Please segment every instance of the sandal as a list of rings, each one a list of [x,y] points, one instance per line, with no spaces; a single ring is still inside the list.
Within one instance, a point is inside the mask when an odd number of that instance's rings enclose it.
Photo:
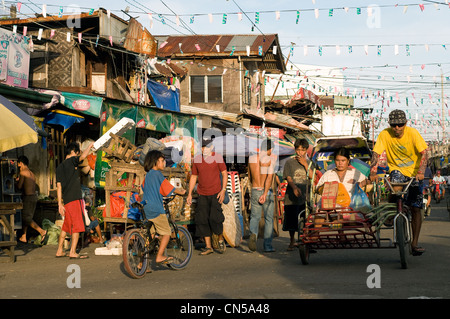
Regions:
[[[40,243],[42,245],[46,245],[48,241],[49,237],[48,239],[49,235],[47,230],[45,234],[43,235],[45,236],[42,236]]]
[[[215,251],[211,248],[205,248],[200,254],[201,256],[205,256],[213,253]]]
[[[414,256],[418,256],[422,255],[425,251],[425,249],[421,247],[412,247],[412,255]]]

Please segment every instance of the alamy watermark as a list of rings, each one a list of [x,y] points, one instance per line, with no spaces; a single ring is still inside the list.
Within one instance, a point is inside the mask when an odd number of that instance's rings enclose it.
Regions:
[[[379,265],[375,264],[371,264],[367,267],[366,271],[367,273],[371,273],[368,277],[366,281],[367,287],[371,289],[376,288],[381,288],[381,269]]]

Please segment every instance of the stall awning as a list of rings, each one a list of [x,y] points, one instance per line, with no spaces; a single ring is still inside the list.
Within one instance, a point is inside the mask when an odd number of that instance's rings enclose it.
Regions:
[[[45,124],[49,124],[60,125],[64,127],[64,133],[74,124],[76,123],[80,123],[84,121],[84,119],[82,116],[72,113],[60,110],[54,110],[49,113],[46,116],[43,122]]]

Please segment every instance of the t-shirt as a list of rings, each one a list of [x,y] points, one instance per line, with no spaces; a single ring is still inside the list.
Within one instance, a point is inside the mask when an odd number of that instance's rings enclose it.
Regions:
[[[81,185],[79,173],[78,169],[79,161],[79,156],[72,156],[63,161],[56,169],[56,179],[57,183],[61,183],[62,191],[62,198],[65,205],[72,201],[82,199]]]
[[[170,196],[176,188],[162,175],[161,171],[152,169],[146,174],[143,189],[143,200],[147,201],[144,207],[145,217],[148,219],[153,219],[157,217],[161,214],[165,214],[165,211],[163,203],[163,196]]]
[[[206,158],[201,155],[195,156],[192,167],[192,175],[198,176],[198,180],[197,193],[200,195],[206,195],[204,196],[214,195],[218,193],[222,190],[222,183],[220,177],[221,172],[226,171],[226,166],[221,155],[216,153],[212,153],[211,156],[206,157]]]
[[[426,143],[420,134],[416,129],[406,126],[402,138],[396,138],[391,128],[384,129],[379,135],[373,151],[381,155],[385,150],[390,171],[399,170],[404,176],[412,177],[416,175],[420,165],[420,161],[422,157],[421,152],[427,149],[427,145]]]
[[[358,170],[352,167],[348,167],[342,183],[350,196],[351,196],[357,183],[363,182],[366,178],[365,175]],[[326,182],[332,182],[336,181],[340,183],[341,182],[335,168],[334,170],[326,171],[324,174],[319,180],[317,184],[317,188],[321,186]],[[355,183],[351,183],[352,180],[356,181]]]
[[[285,205],[302,205],[305,203],[306,195],[307,173],[303,165],[298,162],[296,158],[291,158],[286,161],[283,172],[283,179],[287,179],[288,175],[291,177],[295,185],[300,188],[301,192],[300,197],[296,197],[292,188],[288,185],[286,189],[285,197],[284,201]]]
[[[435,176],[433,179],[434,182],[438,183],[442,183],[446,181],[444,177],[442,176]]]

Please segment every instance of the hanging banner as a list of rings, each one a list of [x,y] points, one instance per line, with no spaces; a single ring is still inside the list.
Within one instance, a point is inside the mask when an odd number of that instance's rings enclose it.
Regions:
[[[103,99],[102,97],[93,96],[74,93],[66,92],[61,92],[62,97],[61,103],[66,107],[80,112],[86,114],[99,118],[100,118],[101,114]]]
[[[4,29],[0,29],[0,47],[1,45],[0,54],[0,80],[6,81],[6,84],[24,88],[28,88],[29,80],[30,53],[29,48],[29,38],[20,34],[9,31]]]
[[[172,119],[172,114],[169,112],[160,111],[156,108],[144,107],[139,107],[137,112],[136,125],[137,128],[140,128],[162,132],[170,134],[173,131],[174,127]]]
[[[126,103],[106,101],[103,103],[100,120],[101,137],[105,133],[124,117],[130,118],[136,122],[137,107]],[[94,177],[96,187],[105,188],[105,177],[110,168],[110,159],[106,158],[106,153],[100,149],[97,154]],[[136,132],[135,129],[131,129],[120,136],[127,139],[134,144]]]

